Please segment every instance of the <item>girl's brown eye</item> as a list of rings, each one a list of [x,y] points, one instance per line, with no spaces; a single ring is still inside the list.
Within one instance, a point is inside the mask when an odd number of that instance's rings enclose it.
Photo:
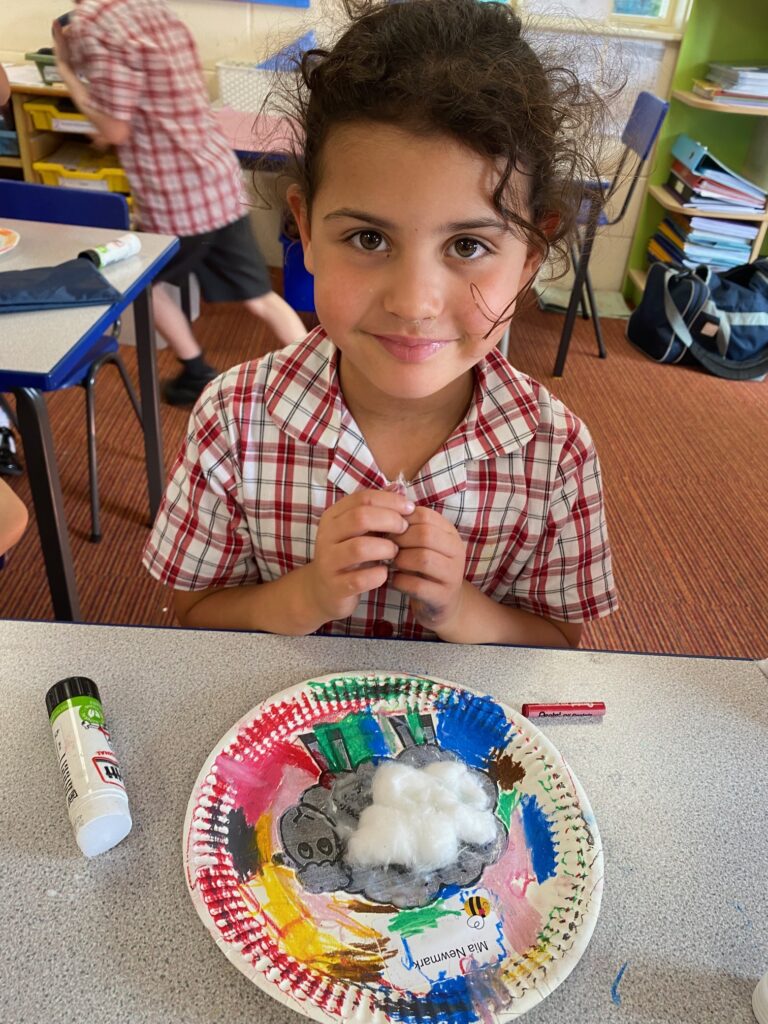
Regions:
[[[363,231],[358,233],[357,237],[362,248],[368,251],[372,251],[378,248],[381,244],[382,240],[382,236],[378,233],[374,231]]]
[[[457,240],[455,243],[455,248],[458,255],[464,257],[470,257],[476,255],[481,244],[474,239],[470,238],[463,238]]]

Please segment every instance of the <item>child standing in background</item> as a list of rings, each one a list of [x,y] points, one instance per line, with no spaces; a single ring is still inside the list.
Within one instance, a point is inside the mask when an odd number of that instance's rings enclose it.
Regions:
[[[79,0],[67,27],[52,23],[58,68],[75,104],[93,123],[100,142],[115,145],[137,202],[141,230],[180,235],[181,249],[156,279],[180,286],[192,272],[198,277],[204,298],[209,302],[240,301],[269,326],[283,345],[302,339],[307,332],[297,313],[272,290],[268,269],[253,237],[248,216],[243,214],[244,202],[239,164],[211,112],[196,46],[190,32],[162,0]],[[179,376],[164,384],[163,395],[170,404],[191,404],[217,372],[207,363],[186,317],[162,288],[153,289],[155,324],[183,365]]]
[[[297,127],[296,180],[288,195],[302,238],[307,268],[315,275],[315,303],[321,325],[304,343],[232,369],[207,388],[196,406],[143,560],[151,573],[173,589],[176,613],[184,625],[304,634],[321,629],[337,634],[561,646],[578,644],[584,621],[609,614],[616,606],[597,455],[585,425],[540,385],[512,367],[495,348],[519,300],[552,247],[563,251],[580,200],[574,183],[595,176],[573,130],[597,133],[584,119],[598,103],[567,69],[546,67],[522,36],[520,20],[508,5],[467,0],[416,0],[400,3],[345,0],[350,23],[331,51],[312,50],[303,57],[291,114]]]

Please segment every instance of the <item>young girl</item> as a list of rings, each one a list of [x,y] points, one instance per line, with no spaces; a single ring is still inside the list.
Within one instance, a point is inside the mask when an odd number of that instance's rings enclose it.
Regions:
[[[288,199],[300,229],[307,267],[314,275],[319,326],[301,344],[235,368],[210,385],[197,404],[143,560],[151,574],[174,589],[176,615],[184,625],[304,634],[321,629],[336,634],[546,645],[578,645],[583,621],[610,613],[616,606],[597,457],[585,426],[543,387],[512,368],[495,348],[516,305],[551,247],[564,245],[579,198],[572,182],[583,172],[569,131],[590,104],[567,71],[547,71],[521,35],[520,21],[507,5],[469,0],[415,0],[397,4],[345,1],[351,23],[332,49],[305,54],[293,114],[302,145]]]

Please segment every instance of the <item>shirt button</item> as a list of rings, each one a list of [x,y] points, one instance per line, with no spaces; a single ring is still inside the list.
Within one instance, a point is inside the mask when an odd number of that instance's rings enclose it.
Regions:
[[[373,634],[375,638],[392,638],[394,631],[393,625],[389,622],[385,620],[379,620],[373,624]]]

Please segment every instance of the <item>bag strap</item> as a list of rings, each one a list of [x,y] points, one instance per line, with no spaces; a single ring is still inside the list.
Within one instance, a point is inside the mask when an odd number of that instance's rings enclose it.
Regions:
[[[669,323],[677,337],[703,366],[715,375],[731,380],[751,380],[768,373],[768,349],[763,353],[748,360],[740,361],[730,360],[723,356],[709,351],[695,340],[670,294],[668,276],[664,281],[664,308]]]

